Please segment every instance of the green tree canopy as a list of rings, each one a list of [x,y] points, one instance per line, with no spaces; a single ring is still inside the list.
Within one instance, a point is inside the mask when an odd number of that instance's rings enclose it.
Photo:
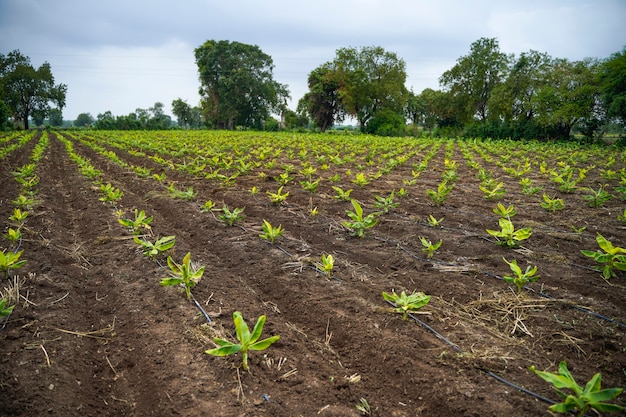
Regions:
[[[606,108],[608,117],[618,119],[624,125],[626,125],[626,46],[622,51],[614,54],[601,65],[600,72],[600,86],[603,97],[603,101]]]
[[[339,96],[339,84],[334,70],[332,64],[327,63],[315,69],[309,74],[308,81],[309,90],[299,102],[298,108],[310,115],[315,126],[323,132],[332,127],[335,122],[339,122],[343,120],[343,106]]]
[[[87,127],[94,123],[94,119],[92,115],[89,113],[82,113],[77,116],[77,118],[74,123],[74,126],[79,127]]]
[[[214,127],[232,129],[236,126],[253,127],[259,128],[272,112],[281,113],[285,108],[289,93],[286,86],[273,80],[273,63],[272,58],[255,45],[250,45],[237,42],[208,40],[194,51],[201,84],[200,91],[203,109],[207,122]]]
[[[42,120],[47,115],[51,108],[51,103],[61,110],[65,105],[67,86],[63,84],[55,84],[50,64],[45,61],[37,70],[30,64],[30,59],[18,50],[14,50],[7,55],[0,54],[0,98],[12,112],[13,116],[24,124],[26,130],[29,126],[29,118],[35,114]]]
[[[381,47],[363,47],[359,48],[342,48],[337,50],[332,66],[336,74],[336,79],[339,85],[339,95],[345,112],[358,120],[361,130],[365,132],[367,123],[377,112],[384,109],[393,111],[400,114],[404,113],[407,94],[405,85],[406,77],[406,63],[394,53],[386,51]]]
[[[187,104],[186,102],[179,98],[173,100],[171,105],[172,107],[172,113],[177,117],[178,125],[184,128],[189,128],[189,123],[191,119],[192,113],[192,107]]]
[[[458,59],[456,65],[442,74],[440,78],[440,84],[452,94],[457,111],[459,120],[464,123],[469,122],[476,118],[481,121],[485,121],[489,115],[488,103],[492,90],[502,82],[507,73],[510,56],[499,51],[499,44],[496,38],[482,38],[472,43],[470,53]]]

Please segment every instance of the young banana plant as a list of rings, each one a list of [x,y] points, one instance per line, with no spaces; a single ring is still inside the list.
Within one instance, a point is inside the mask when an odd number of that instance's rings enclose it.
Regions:
[[[214,356],[222,357],[241,352],[242,356],[242,366],[244,370],[248,369],[248,350],[261,351],[266,349],[281,337],[277,335],[259,341],[266,318],[265,314],[259,317],[251,334],[249,328],[244,320],[241,312],[237,311],[233,313],[233,319],[235,327],[237,339],[240,343],[235,343],[219,338],[214,338],[214,342],[219,346],[216,348],[208,350],[204,353]]]

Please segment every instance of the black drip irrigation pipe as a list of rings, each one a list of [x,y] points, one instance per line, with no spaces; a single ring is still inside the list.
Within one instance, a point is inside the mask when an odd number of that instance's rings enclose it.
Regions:
[[[534,397],[535,398],[552,405],[557,403],[556,402],[531,391],[524,388],[509,381],[486,369],[481,368],[477,368],[482,372],[500,382],[504,384]],[[464,352],[458,346],[442,335],[430,326],[412,314],[408,314],[409,317],[429,331],[438,338],[453,348],[457,352],[463,354]],[[393,302],[386,300],[388,304],[394,307],[398,307]]]
[[[192,295],[194,294],[190,294],[193,302],[203,315],[209,324],[210,323],[213,321],[211,319],[206,312],[201,306],[194,296]]]
[[[591,310],[569,303],[564,303],[568,306],[572,308],[585,313],[614,324],[626,330],[626,324],[620,322],[614,319],[595,312]],[[458,266],[457,264],[434,260],[435,259],[429,259],[421,258],[402,246],[401,244],[397,243],[397,247],[414,259],[448,266]],[[528,290],[536,293],[540,296],[549,299],[553,299],[555,298],[542,292],[538,292],[528,286],[523,287]],[[503,281],[503,278],[490,272],[482,271],[483,274]],[[380,238],[376,239],[389,243],[393,243],[386,239]]]

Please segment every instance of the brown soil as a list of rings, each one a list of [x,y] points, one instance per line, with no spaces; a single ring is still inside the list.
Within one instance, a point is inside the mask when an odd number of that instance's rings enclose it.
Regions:
[[[502,204],[514,204],[518,213],[513,219],[517,227],[530,226],[534,235],[516,251],[496,245],[484,229],[498,229],[495,202],[483,199],[478,180],[456,148],[459,179],[447,202],[437,207],[425,194],[439,183],[444,157],[443,146],[415,185],[405,187],[409,194],[362,239],[353,238],[341,224],[351,203],[337,201],[329,181],[322,181],[316,193],[305,192],[296,181],[284,188],[291,193],[283,206],[273,206],[264,192],[278,188],[274,181],[261,182],[256,173],[238,177],[232,188],[167,169],[167,178],[183,190],[192,185],[198,194],[194,201],[172,200],[157,180],[140,178],[72,138],[75,150],[104,173],[104,180],[125,191],[117,207],[100,202],[98,189],[78,171],[60,140],[51,133],[49,146],[36,171],[40,179],[38,202],[28,221],[21,248],[27,264],[19,270],[20,299],[0,336],[0,416],[360,416],[355,406],[366,398],[373,416],[516,416],[547,415],[547,403],[493,378],[493,374],[551,400],[558,399],[551,387],[527,369],[532,365],[552,371],[564,359],[580,384],[602,371],[604,387],[626,387],[626,328],[572,307],[579,306],[626,324],[626,282],[624,273],[606,282],[579,249],[597,250],[596,231],[618,246],[626,246],[626,230],[616,216],[624,211],[624,202],[615,198],[597,210],[586,206],[579,191],[566,195],[550,190],[565,200],[566,210],[553,214],[540,209],[540,194],[530,198],[522,194],[517,180],[476,156],[482,165],[504,181],[507,192]],[[176,235],[174,258],[179,262],[186,253],[207,269],[192,293],[212,319],[210,325],[180,290],[158,285],[168,270],[139,253],[129,233],[117,222],[116,208],[130,215],[136,207],[153,217],[152,236]],[[220,358],[205,355],[216,335],[234,340],[232,313],[240,310],[251,327],[258,316],[267,315],[263,336],[280,335],[280,340],[265,351],[250,353],[250,371],[240,369],[240,356]],[[386,196],[403,185],[418,157],[362,189],[345,180],[337,184],[364,204],[366,214],[373,211],[374,195]],[[382,291],[423,291],[433,297],[418,318],[448,340],[449,344],[414,320],[403,321],[381,298]],[[2,161],[0,219],[6,224],[19,189],[10,172],[28,162],[36,139]],[[511,273],[501,257],[538,266],[541,277],[519,298],[507,283],[493,277]],[[244,221],[230,228],[199,206],[209,199],[232,208],[245,206]],[[287,231],[274,247],[259,238],[263,218]],[[333,277],[329,280],[311,266],[325,252],[337,259]],[[164,171],[157,163],[111,148],[127,163]],[[444,243],[433,259],[425,259],[418,236]],[[428,227],[424,220],[430,214],[445,218],[442,228]],[[585,182],[592,187],[601,180],[596,168]],[[536,169],[535,182],[552,187]],[[571,226],[588,226],[582,234],[572,232]],[[310,207],[318,208],[320,215],[309,217]],[[253,197],[248,190],[255,185],[261,191]],[[540,297],[541,290],[555,299]]]

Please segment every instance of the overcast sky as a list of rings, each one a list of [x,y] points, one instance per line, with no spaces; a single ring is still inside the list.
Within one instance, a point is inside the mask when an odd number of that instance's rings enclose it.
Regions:
[[[318,0],[303,2],[295,0],[95,0],[0,0],[0,53],[5,54],[15,49],[30,57],[34,67],[49,61],[56,81],[68,85],[67,104],[63,112],[65,120],[74,120],[79,113],[91,113],[94,117],[109,110],[115,115],[126,115],[138,108],[150,108],[158,101],[165,105],[166,113],[171,114],[171,101],[180,97],[191,105],[197,105],[199,83],[193,50],[208,39],[236,41],[257,45],[274,59],[274,79],[288,86],[292,96],[291,108],[295,110],[298,101],[307,90],[306,81],[309,71],[334,58],[336,49],[344,47],[380,46],[404,59],[407,65],[407,87],[418,93],[427,88],[440,89],[438,79],[442,73],[453,66],[458,58],[468,53],[471,43],[482,37],[497,38],[502,52],[518,54],[533,49],[560,58],[578,60],[588,57],[606,58],[626,45],[626,0]]]

